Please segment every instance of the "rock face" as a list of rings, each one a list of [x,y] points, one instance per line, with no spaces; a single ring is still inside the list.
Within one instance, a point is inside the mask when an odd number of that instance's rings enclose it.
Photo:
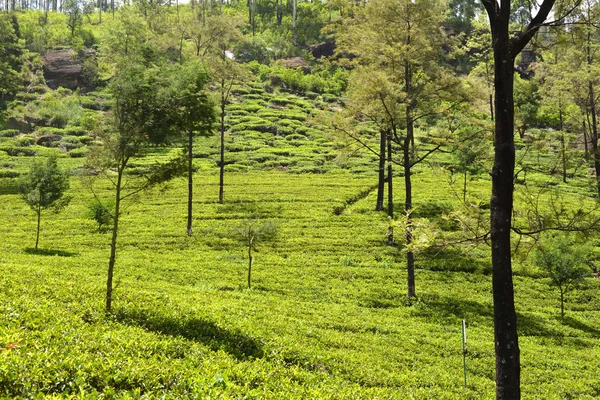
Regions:
[[[50,51],[45,55],[43,64],[44,76],[47,84],[50,88],[55,89],[61,86],[72,90],[79,87],[83,69],[83,64],[79,59],[73,50],[59,50],[57,51]]]
[[[59,141],[63,138],[59,135],[55,135],[51,134],[49,135],[44,135],[37,139],[36,144],[49,147],[50,146],[54,143]]]
[[[282,59],[278,61],[283,67],[292,69],[301,68],[305,72],[303,73],[308,73],[310,72],[310,68],[308,66],[307,62],[301,57],[292,57],[294,58]]]
[[[330,40],[331,41],[326,41],[322,43],[311,46],[310,50],[314,58],[317,59],[323,57],[331,57],[334,55],[336,48],[335,42]]]

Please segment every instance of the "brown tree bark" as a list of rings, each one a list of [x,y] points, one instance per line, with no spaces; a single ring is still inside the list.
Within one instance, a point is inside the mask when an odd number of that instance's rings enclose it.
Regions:
[[[508,43],[508,30],[497,29],[496,37],[500,36],[503,40],[498,40],[494,47],[495,59],[495,103],[496,107],[495,130],[495,155],[492,173],[491,221],[492,263],[492,278],[494,309],[494,331],[495,335],[497,399],[520,399],[520,356],[518,341],[512,272],[510,234],[513,203],[515,153],[514,140],[514,109],[513,86],[514,59],[511,55]]]
[[[252,248],[253,242],[252,238],[249,239],[248,248],[248,256],[249,260],[248,267],[247,281],[248,289],[251,289],[251,274],[253,257],[252,256]]]
[[[392,139],[391,134],[388,130],[387,135],[387,144],[388,162],[387,166],[388,200],[388,215],[391,220],[393,220],[394,214],[393,193],[392,160]],[[388,230],[388,235],[387,239],[388,245],[392,246],[394,243],[394,238],[393,227],[391,224]]]
[[[382,128],[380,131],[380,143],[379,164],[378,187],[376,206],[376,211],[381,211],[384,207],[384,200],[385,178],[385,162],[386,140],[386,133]]]
[[[224,203],[224,154],[225,148],[224,150],[225,141],[224,143],[225,131],[225,113],[226,101],[227,101],[225,93],[225,81],[226,80],[222,79],[221,84],[221,102],[220,125],[220,167],[219,178],[220,176],[219,185],[219,203],[222,204]]]
[[[482,0],[490,21],[494,59],[495,118],[494,161],[492,172],[492,192],[490,208],[490,235],[492,247],[492,278],[494,309],[494,330],[496,361],[496,399],[515,400],[520,399],[520,356],[518,341],[512,272],[510,235],[513,204],[515,154],[514,137],[514,60],[543,24],[553,7],[555,0],[545,0],[539,5],[538,12],[525,29],[511,37],[509,31],[511,0]]]
[[[192,224],[193,202],[193,161],[193,132],[190,130],[188,134],[188,204],[187,227],[187,235],[192,237]]]
[[[105,312],[109,315],[112,311],[112,303],[113,281],[114,269],[116,258],[117,241],[119,224],[120,208],[122,184],[123,173],[125,167],[125,163],[121,163],[117,170],[117,179],[116,186],[115,205],[114,222],[111,241],[111,249],[109,261],[107,282],[106,303]]]
[[[38,208],[36,212],[37,214],[37,229],[36,238],[35,249],[38,250],[39,238],[40,230],[41,212],[41,205],[38,204]]]
[[[413,241],[411,219],[412,202],[411,157],[410,157],[413,126],[411,120],[411,124],[407,128],[407,135],[404,141],[403,152],[404,161],[403,165],[404,169],[405,189],[405,207],[406,219],[405,236],[407,249],[407,276],[408,298],[410,299],[416,297],[415,279],[415,269],[414,254],[410,247]]]

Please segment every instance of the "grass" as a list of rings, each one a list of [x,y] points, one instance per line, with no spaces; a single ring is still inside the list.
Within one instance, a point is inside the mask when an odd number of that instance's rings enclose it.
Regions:
[[[0,230],[0,358],[0,397],[146,398],[385,399],[494,399],[494,354],[489,247],[429,248],[417,253],[416,285],[418,300],[411,305],[406,302],[406,272],[402,248],[384,246],[388,224],[386,214],[373,211],[376,197],[376,160],[364,152],[339,153],[339,143],[313,126],[304,100],[298,96],[240,91],[228,126],[252,122],[252,129],[231,132],[227,135],[225,204],[218,204],[217,139],[197,137],[195,165],[194,236],[186,236],[186,183],[181,179],[125,204],[119,239],[113,316],[102,313],[110,233],[98,233],[97,224],[86,217],[92,195],[74,171],[70,193],[74,198],[61,214],[43,214],[39,251],[30,249],[35,239],[35,217],[18,195],[13,177],[0,177]],[[538,273],[527,273],[528,259],[516,262],[515,288],[521,351],[523,398],[592,399],[600,396],[596,365],[600,354],[600,281],[590,278],[585,287],[567,295],[567,317],[561,321],[557,294]],[[452,161],[444,157],[418,167],[414,176],[415,221],[436,227],[451,239],[459,234],[445,216],[461,208],[462,182],[453,183],[443,167]],[[276,221],[280,230],[277,241],[259,245],[253,268],[253,290],[245,289],[246,256],[234,233],[240,221],[253,215]],[[309,140],[290,140],[255,126],[293,120],[310,129]],[[25,172],[31,158],[0,151],[0,168],[19,174]],[[467,199],[488,201],[490,180],[483,174],[470,179]],[[565,186],[567,209],[576,209],[581,195],[590,196],[582,177]],[[460,325],[463,318],[468,321],[468,387],[462,388],[462,354]],[[136,173],[175,150],[156,147],[131,164]],[[240,115],[246,103],[245,93],[262,98],[261,111]],[[82,159],[61,153],[60,165],[78,172]],[[402,177],[396,176],[396,214],[402,214]],[[95,185],[100,198],[111,199],[110,182],[100,181]],[[555,178],[532,172],[528,177],[539,187]],[[520,210],[528,197],[521,191],[516,209]]]

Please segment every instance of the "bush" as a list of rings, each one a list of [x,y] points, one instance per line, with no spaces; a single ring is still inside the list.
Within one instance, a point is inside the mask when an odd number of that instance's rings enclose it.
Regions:
[[[585,265],[591,251],[583,246],[578,246],[565,235],[558,235],[543,242],[536,254],[536,264],[544,270],[550,279],[550,284],[557,287],[560,293],[561,313],[561,318],[564,318],[564,298],[565,294],[582,284],[587,276],[591,273],[590,269]]]
[[[13,137],[17,136],[20,132],[19,130],[15,129],[8,129],[4,130],[0,130],[0,137]]]
[[[33,148],[15,147],[8,147],[3,149],[8,155],[13,156],[34,156],[37,154],[36,150],[32,149]]]
[[[277,129],[277,134],[282,136],[286,136],[294,134],[294,128],[292,127],[282,126],[278,126]]]
[[[69,150],[75,149],[81,147],[82,145],[79,139],[79,137],[73,136],[64,136],[60,142],[59,141],[59,146],[61,146]]]
[[[28,147],[32,146],[36,144],[36,140],[33,137],[29,136],[25,136],[18,139],[17,140],[16,145],[22,147]]]
[[[98,225],[98,231],[103,233],[108,231],[112,228],[114,220],[113,217],[114,209],[113,205],[106,206],[96,201],[87,205],[88,211],[88,217],[94,220]]]
[[[248,62],[255,61],[261,64],[267,64],[270,60],[272,56],[271,52],[269,50],[265,41],[259,38],[255,37],[241,43],[234,48],[234,53],[236,60],[244,63]]]
[[[82,158],[86,156],[89,151],[89,148],[85,147],[87,148],[77,148],[72,150],[68,152],[68,155],[72,158]]]
[[[0,178],[15,178],[19,176],[20,174],[16,171],[13,170],[0,168]]]
[[[62,136],[66,134],[66,130],[62,128],[50,127],[38,127],[40,128],[36,129],[35,134],[40,136],[44,135],[58,135]]]

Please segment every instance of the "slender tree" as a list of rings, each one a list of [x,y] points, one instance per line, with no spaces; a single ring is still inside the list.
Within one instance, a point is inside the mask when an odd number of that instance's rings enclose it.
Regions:
[[[544,270],[550,279],[550,284],[559,288],[560,298],[561,318],[564,318],[564,303],[566,293],[576,288],[584,282],[586,277],[590,276],[590,269],[585,265],[588,258],[585,247],[578,245],[564,235],[557,235],[551,239],[544,241],[542,246],[539,247],[536,253],[536,264]]]
[[[536,14],[521,31],[515,33],[509,29],[512,0],[481,0],[489,17],[492,35],[492,45],[494,61],[495,117],[494,162],[492,172],[492,191],[490,208],[490,234],[492,245],[492,274],[494,313],[494,330],[496,358],[496,399],[520,399],[520,358],[515,312],[510,240],[513,203],[515,156],[514,135],[514,101],[513,82],[516,57],[530,41],[546,20],[554,5],[555,0],[542,0]]]
[[[20,74],[23,63],[23,48],[19,40],[19,27],[17,19],[15,15],[3,14],[0,17],[0,30],[2,33],[0,36],[0,72],[0,103],[0,110],[4,109],[9,101],[13,99],[20,87],[22,79]]]
[[[199,61],[191,61],[181,66],[172,68],[168,75],[174,81],[167,86],[166,94],[160,103],[167,105],[165,112],[169,115],[166,126],[164,126],[163,132],[167,132],[170,127],[176,127],[187,135],[187,163],[188,197],[187,230],[188,237],[192,235],[193,208],[193,140],[195,135],[210,135],[215,117],[213,106],[204,89],[209,80],[208,74]]]
[[[42,211],[51,208],[58,212],[69,203],[70,198],[65,196],[65,192],[69,189],[69,174],[58,168],[57,158],[54,156],[48,158],[45,162],[41,160],[35,160],[26,174],[22,176],[19,182],[19,188],[23,199],[37,215],[37,224],[35,249],[38,249],[40,230],[40,224]]]
[[[113,279],[117,253],[117,245],[123,201],[146,189],[182,174],[185,169],[186,161],[185,157],[177,157],[166,163],[152,167],[148,174],[136,180],[131,180],[125,173],[130,161],[140,153],[150,143],[168,139],[163,131],[164,106],[158,102],[157,91],[161,87],[160,71],[156,68],[148,68],[135,64],[123,64],[119,70],[119,74],[112,79],[109,89],[115,99],[105,128],[97,132],[101,142],[89,155],[88,166],[103,173],[114,186],[114,209],[107,282],[105,310],[108,314],[112,312]]]
[[[339,35],[339,46],[342,51],[350,51],[357,56],[354,62],[358,65],[350,79],[350,106],[360,118],[370,120],[386,135],[388,171],[388,215],[393,219],[394,211],[392,192],[392,163],[398,163],[403,169],[405,194],[404,209],[407,220],[405,227],[405,245],[407,249],[408,298],[416,297],[414,274],[415,270],[414,256],[411,245],[413,241],[412,227],[413,189],[412,174],[413,168],[442,146],[438,143],[418,151],[415,144],[415,123],[427,116],[438,115],[445,112],[447,101],[456,97],[459,83],[439,61],[444,58],[443,49],[453,46],[442,30],[443,4],[435,0],[403,1],[375,0],[366,4],[365,8],[357,8],[354,17],[348,20],[344,32]],[[394,146],[401,151],[397,161],[392,158]],[[393,245],[393,231],[389,230],[388,243]]]
[[[255,251],[259,242],[269,241],[274,239],[277,235],[278,232],[277,225],[271,221],[263,221],[256,219],[243,221],[238,228],[238,236],[246,246],[248,258],[247,279],[247,285],[248,289],[251,289],[251,282],[253,259],[253,251]]]

